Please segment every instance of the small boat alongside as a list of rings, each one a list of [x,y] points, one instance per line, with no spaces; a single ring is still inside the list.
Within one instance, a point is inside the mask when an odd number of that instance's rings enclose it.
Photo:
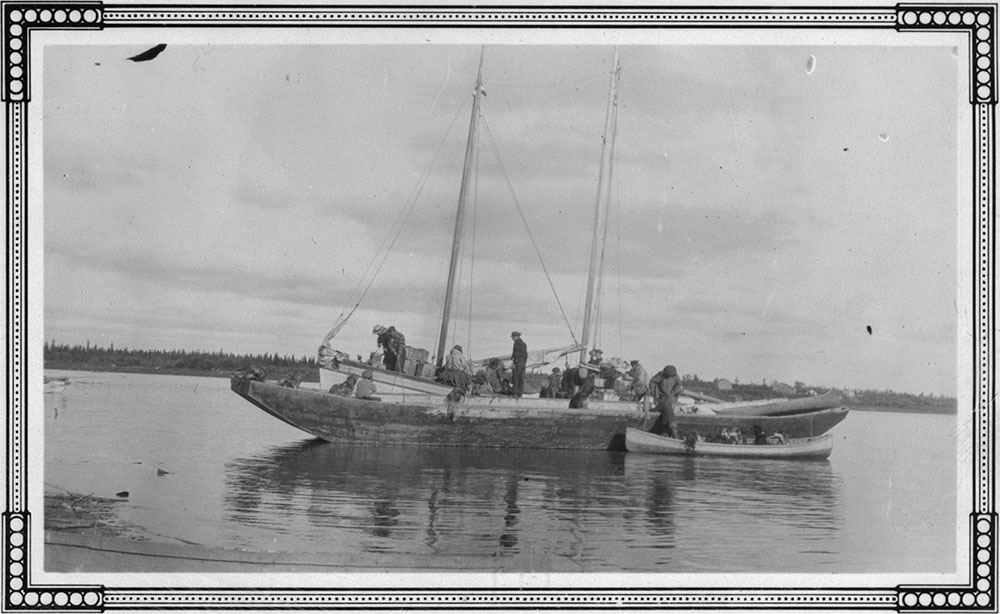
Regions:
[[[627,452],[677,455],[712,456],[746,458],[775,459],[810,459],[815,460],[827,458],[832,451],[833,441],[830,433],[816,437],[788,439],[785,443],[768,443],[764,444],[742,443],[720,443],[701,441],[694,437],[679,439],[672,438],[629,427],[626,431],[625,442]]]

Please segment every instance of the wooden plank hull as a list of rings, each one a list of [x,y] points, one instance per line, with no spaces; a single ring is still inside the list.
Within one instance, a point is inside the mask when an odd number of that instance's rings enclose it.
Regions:
[[[683,440],[670,438],[628,427],[626,434],[626,448],[628,452],[694,456],[711,456],[770,459],[810,459],[815,460],[827,458],[832,451],[832,435],[826,434],[818,437],[792,440],[785,444],[768,444],[764,445],[697,442],[692,446]]]
[[[841,405],[842,401],[841,395],[833,390],[822,395],[795,399],[787,399],[764,404],[756,404],[733,407],[713,407],[714,413],[729,415],[764,416],[785,415],[801,413],[808,411],[833,408]]]
[[[568,408],[568,401],[558,406],[541,408],[532,406],[535,399],[510,399],[474,398],[460,403],[440,404],[416,404],[386,403],[341,397],[316,390],[284,388],[273,384],[233,378],[233,390],[269,414],[310,434],[328,441],[389,445],[426,445],[471,447],[624,450],[624,431],[629,426],[641,426],[644,415],[633,408],[626,412]]]
[[[407,403],[388,403],[335,396],[317,389],[288,388],[235,376],[231,383],[233,391],[274,417],[310,434],[328,441],[388,445],[411,445],[512,448],[624,450],[626,428],[641,428],[656,417],[638,409],[634,403],[596,403],[587,408],[570,409],[567,400],[499,397],[470,397],[458,402],[444,402],[434,397]],[[681,418],[681,427],[696,425],[709,434],[730,426],[732,418],[707,415]],[[769,433],[782,428],[789,437],[801,431],[802,416],[756,419]],[[816,421],[812,427],[832,426],[844,418],[840,416],[833,420]]]

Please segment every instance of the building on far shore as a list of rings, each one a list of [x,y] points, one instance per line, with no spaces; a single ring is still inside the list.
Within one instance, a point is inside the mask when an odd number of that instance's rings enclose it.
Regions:
[[[772,386],[772,391],[779,394],[794,394],[795,390],[793,387],[783,383],[775,382]]]

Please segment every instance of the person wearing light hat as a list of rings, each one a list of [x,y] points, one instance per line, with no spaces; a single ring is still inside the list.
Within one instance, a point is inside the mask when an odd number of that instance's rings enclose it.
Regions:
[[[528,355],[526,343],[522,340],[520,332],[515,331],[511,333],[511,338],[514,339],[512,353],[512,394],[515,398],[519,398],[523,396],[524,383],[526,366]]]
[[[678,396],[685,390],[681,384],[676,367],[668,364],[662,371],[654,375],[650,383],[650,390],[656,403],[656,409],[660,414],[650,430],[655,434],[665,433],[670,437],[678,437],[676,417],[674,409]]]
[[[383,348],[383,363],[386,369],[390,371],[397,371],[402,372],[404,368],[405,354],[405,338],[402,333],[396,330],[394,326],[386,327],[379,324],[373,328],[373,334],[377,335],[377,345]]]
[[[377,401],[382,400],[374,395],[376,391],[376,387],[373,381],[373,372],[370,370],[365,370],[362,374],[362,379],[357,382],[355,393],[356,398],[367,400],[372,400]]]

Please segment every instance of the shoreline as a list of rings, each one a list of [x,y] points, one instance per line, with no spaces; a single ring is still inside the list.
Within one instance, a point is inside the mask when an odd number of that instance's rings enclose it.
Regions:
[[[86,365],[46,364],[44,369],[78,371],[96,373],[116,373],[169,375],[222,378],[229,379],[233,374],[232,370],[213,370],[166,368],[121,367],[117,368],[97,368]],[[853,403],[849,400],[845,400],[844,405],[849,407],[851,411],[889,413],[898,413],[928,415],[957,415],[957,403],[951,407],[919,407],[899,405],[874,405],[859,403]],[[269,374],[269,379],[279,379],[291,372],[295,371],[303,375],[300,369],[286,368],[279,368]],[[319,383],[318,373],[312,369],[300,380],[304,383]]]

